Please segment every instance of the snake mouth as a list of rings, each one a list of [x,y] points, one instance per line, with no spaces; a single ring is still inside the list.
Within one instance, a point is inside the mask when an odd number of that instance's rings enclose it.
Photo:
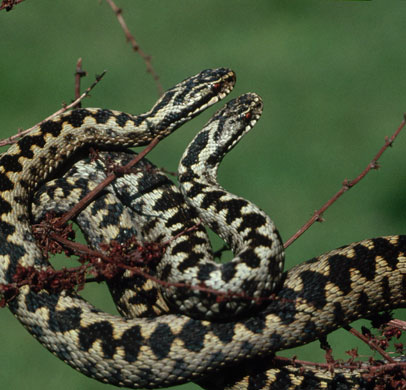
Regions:
[[[223,92],[220,92],[219,95],[223,97],[230,93],[234,86],[236,82],[236,75],[234,71],[230,70],[228,70],[226,75],[224,76],[223,81]]]
[[[199,113],[223,99],[232,91],[236,82],[236,76],[235,72],[229,69],[221,68],[216,71],[221,72],[225,72],[218,79],[210,83],[210,87],[211,93],[207,94],[207,101],[200,101],[192,111],[191,109],[187,116],[190,117],[194,117]]]
[[[234,86],[236,82],[236,76],[235,72],[229,69],[224,69],[227,73],[215,83],[213,83],[213,90],[217,93],[215,94],[217,95],[212,98],[217,98],[217,101],[214,101],[214,103],[222,99],[230,93],[234,87]]]

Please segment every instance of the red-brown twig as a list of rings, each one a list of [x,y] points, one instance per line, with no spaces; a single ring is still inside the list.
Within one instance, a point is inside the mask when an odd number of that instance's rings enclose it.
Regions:
[[[159,77],[155,71],[152,65],[151,60],[151,56],[147,55],[140,47],[135,38],[131,33],[122,15],[122,9],[115,4],[113,0],[105,0],[110,6],[113,10],[116,16],[118,21],[124,32],[127,41],[131,44],[133,51],[139,54],[143,59],[146,66],[147,72],[151,74],[155,82],[159,95],[163,95],[163,88],[159,80]]]
[[[365,336],[352,327],[346,326],[343,328],[345,329],[367,344],[371,349],[376,351],[385,359],[390,363],[395,363],[395,360],[390,356],[380,347],[371,339],[366,336]]]
[[[80,82],[81,78],[86,76],[87,74],[87,72],[82,69],[82,58],[79,58],[76,65],[75,78],[75,99],[79,99],[80,95]],[[77,107],[81,107],[81,103],[79,100]]]
[[[70,104],[62,108],[43,120],[32,127],[28,129],[21,131],[14,135],[6,139],[0,141],[0,147],[3,146],[12,144],[16,142],[19,138],[28,133],[45,122],[66,111],[77,106],[84,98],[88,96],[90,92],[99,82],[103,77],[107,71],[103,71],[101,74],[96,76],[96,80],[80,95],[80,97],[75,100]]]
[[[323,213],[339,198],[347,191],[357,184],[360,181],[369,173],[371,169],[378,169],[378,161],[381,156],[389,146],[391,146],[398,135],[405,125],[406,123],[406,119],[403,120],[396,131],[390,138],[386,138],[384,144],[379,151],[363,171],[354,179],[350,181],[346,179],[343,183],[341,189],[326,202],[321,208],[314,212],[313,216],[291,237],[285,242],[284,247],[286,248],[289,246],[317,221],[321,221]]]

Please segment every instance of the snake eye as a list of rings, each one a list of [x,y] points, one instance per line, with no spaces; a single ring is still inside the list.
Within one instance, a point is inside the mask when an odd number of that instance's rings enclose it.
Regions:
[[[245,119],[248,120],[250,120],[252,116],[251,112],[247,112],[245,115]]]
[[[213,83],[213,88],[214,90],[218,90],[221,89],[221,84],[219,83],[215,83],[214,85]]]

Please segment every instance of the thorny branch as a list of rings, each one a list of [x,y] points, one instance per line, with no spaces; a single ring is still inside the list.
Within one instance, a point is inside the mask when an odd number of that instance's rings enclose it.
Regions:
[[[289,246],[317,221],[321,222],[322,220],[323,213],[345,193],[353,187],[358,183],[369,173],[371,169],[379,169],[378,161],[387,148],[391,146],[396,138],[404,127],[406,123],[405,117],[400,124],[398,128],[390,138],[386,137],[384,145],[381,148],[371,161],[361,173],[354,179],[349,181],[350,180],[345,179],[340,190],[329,199],[321,208],[314,212],[313,216],[290,238],[286,241],[284,245],[285,249]]]
[[[113,0],[105,0],[110,6],[113,10],[116,16],[118,21],[124,32],[127,41],[131,44],[133,51],[137,53],[141,56],[145,63],[148,73],[150,73],[154,80],[158,91],[159,96],[163,94],[163,88],[159,80],[159,76],[155,71],[152,65],[151,60],[151,56],[147,55],[141,48],[135,39],[134,35],[132,35],[123,17],[122,13],[122,9],[115,4]]]
[[[96,78],[92,85],[87,88],[81,95],[70,104],[66,106],[55,112],[48,117],[43,120],[32,127],[28,129],[21,131],[14,135],[6,139],[0,140],[0,147],[2,146],[9,145],[15,143],[18,139],[32,131],[35,128],[41,125],[45,122],[66,111],[77,106],[83,99],[89,95],[91,91],[100,81],[103,77],[107,71],[103,71],[100,75],[96,75]]]
[[[82,58],[79,58],[76,65],[75,78],[75,99],[79,99],[80,95],[80,82],[81,78],[87,76],[87,72],[82,69]],[[77,106],[77,107],[81,107],[81,102],[79,102]]]
[[[391,363],[395,363],[394,359],[386,353],[384,349],[379,345],[378,344],[375,339],[371,336],[370,332],[368,332],[368,335],[364,335],[355,329],[351,327],[347,326],[348,327],[343,327],[347,330],[365,343],[373,350],[379,353],[387,362]]]

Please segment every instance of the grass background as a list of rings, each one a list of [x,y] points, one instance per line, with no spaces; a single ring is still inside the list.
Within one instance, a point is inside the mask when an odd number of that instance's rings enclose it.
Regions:
[[[362,170],[400,122],[405,111],[405,2],[378,2],[270,1],[208,0],[204,1],[176,0],[171,2],[122,0],[118,3],[131,30],[144,50],[153,57],[153,64],[165,89],[205,68],[225,66],[236,70],[238,82],[231,97],[253,90],[262,96],[265,104],[264,114],[256,127],[223,162],[219,177],[224,187],[255,202],[273,218],[285,240],[291,235],[338,189],[345,178],[353,178]],[[61,101],[70,102],[74,93],[74,72],[76,60],[81,57],[89,76],[82,85],[89,85],[96,74],[107,68],[108,74],[84,102],[84,106],[103,107],[135,113],[146,111],[157,98],[156,88],[141,59],[131,51],[112,11],[104,1],[77,1],[27,0],[10,12],[0,12],[0,137],[4,138],[33,125],[60,107]],[[335,204],[325,215],[326,222],[315,226],[287,250],[287,267],[339,246],[369,237],[405,233],[406,213],[403,203],[406,193],[405,149],[406,135],[402,134],[391,149],[382,156],[381,166]],[[82,376],[54,357],[37,343],[5,309],[0,311],[0,384],[2,388],[22,389],[106,389],[113,388]],[[150,157],[155,164],[174,170],[186,145],[218,106],[204,113],[160,144]],[[329,337],[336,357],[346,358],[343,352],[359,344],[342,330]],[[315,344],[284,353],[285,357],[297,354],[300,359],[323,360],[323,352]],[[99,286],[87,290],[86,296],[99,306],[111,309],[108,295]],[[196,385],[186,385],[177,389],[198,389]],[[360,353],[368,353],[367,349],[361,345]],[[406,317],[403,311],[397,317]]]

